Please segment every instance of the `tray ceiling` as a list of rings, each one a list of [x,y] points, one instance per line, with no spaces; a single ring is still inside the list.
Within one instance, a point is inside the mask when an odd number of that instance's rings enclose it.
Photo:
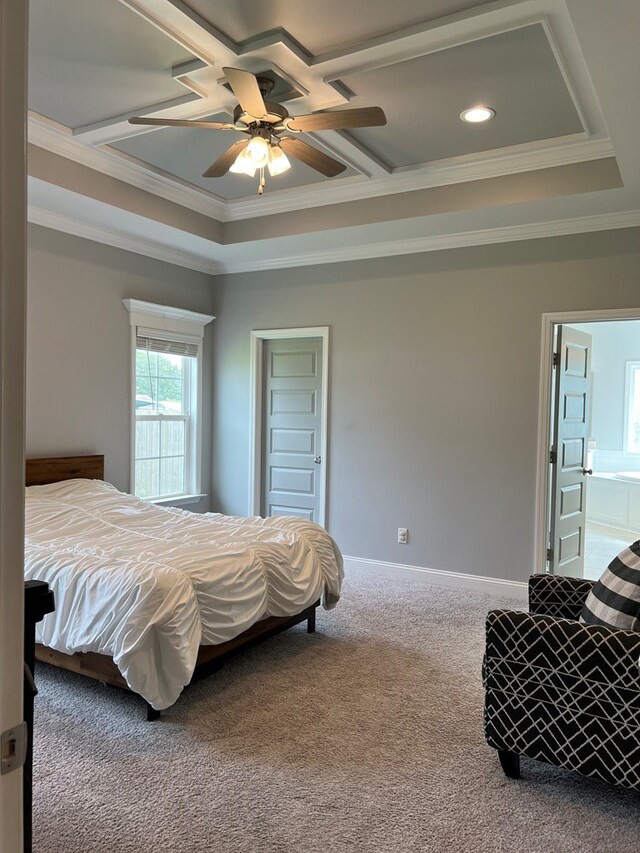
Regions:
[[[50,220],[43,207],[55,204],[55,186],[102,202],[102,230],[112,208],[149,220],[139,232],[147,247],[158,224],[172,222],[177,247],[191,229],[200,236],[199,255],[226,263],[233,243],[244,244],[259,264],[258,254],[285,251],[290,236],[308,234],[298,262],[322,252],[364,229],[367,237],[357,251],[374,257],[387,237],[384,229],[375,234],[367,223],[387,223],[397,242],[421,216],[420,231],[427,235],[440,214],[445,228],[461,223],[482,231],[493,209],[510,204],[529,211],[534,223],[566,215],[612,214],[613,198],[621,198],[619,210],[632,211],[640,181],[634,140],[633,81],[638,78],[638,53],[628,42],[640,24],[638,7],[622,0],[509,0],[481,3],[464,0],[326,0],[126,0],[31,0],[30,77],[30,129],[32,174],[53,188],[43,197],[38,221]],[[389,117],[387,126],[305,134],[303,138],[348,165],[343,175],[330,179],[296,162],[290,172],[269,179],[264,199],[255,197],[256,181],[240,175],[204,180],[201,174],[235,138],[236,134],[187,128],[153,129],[127,124],[134,114],[171,119],[229,119],[236,100],[224,84],[224,66],[277,76],[279,94],[292,114],[380,105]],[[495,118],[484,126],[460,122],[460,111],[479,102],[495,108]],[[59,221],[69,224],[74,217],[72,203]],[[251,263],[241,252],[232,262]],[[115,239],[128,246],[124,232]]]
[[[544,31],[541,25],[533,25],[362,73],[343,76],[341,80],[353,94],[348,107],[381,105],[388,117],[388,126],[353,131],[343,137],[351,138],[391,169],[578,133],[584,129]],[[145,163],[229,200],[250,196],[254,190],[243,177],[229,175],[216,180],[202,178],[200,173],[230,145],[229,134],[195,129],[171,128],[149,132],[114,142],[113,147]],[[280,191],[325,180],[316,171],[296,162],[288,173],[268,182],[268,191]],[[483,126],[464,124],[458,116],[463,109],[477,103],[490,104],[496,111],[495,119]],[[206,118],[224,122],[231,120],[229,114],[221,113]],[[347,169],[341,179],[358,174],[354,169]]]

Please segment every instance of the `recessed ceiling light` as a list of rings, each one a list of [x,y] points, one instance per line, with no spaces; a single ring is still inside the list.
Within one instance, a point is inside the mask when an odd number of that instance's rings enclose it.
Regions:
[[[460,118],[464,121],[471,123],[481,123],[489,120],[495,116],[495,111],[489,107],[481,106],[477,106],[465,110],[460,114]]]

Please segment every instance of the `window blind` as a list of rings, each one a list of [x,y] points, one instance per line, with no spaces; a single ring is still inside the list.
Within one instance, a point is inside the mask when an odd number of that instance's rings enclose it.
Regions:
[[[181,356],[192,358],[197,358],[198,352],[198,344],[185,341],[164,339],[136,333],[136,348],[152,352]]]

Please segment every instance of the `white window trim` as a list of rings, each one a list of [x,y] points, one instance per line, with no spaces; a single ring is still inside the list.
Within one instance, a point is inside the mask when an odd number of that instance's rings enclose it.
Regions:
[[[636,456],[640,455],[640,451],[631,449],[629,441],[629,424],[631,412],[632,394],[632,377],[635,370],[640,369],[640,361],[636,360],[626,361],[625,379],[624,416],[624,431],[623,452],[627,455]]]
[[[215,320],[214,316],[186,310],[133,299],[122,299],[123,304],[129,313],[131,332],[131,385],[130,402],[131,424],[130,461],[130,490],[135,493],[135,436],[136,342],[137,332],[151,331],[157,337],[165,336],[172,339],[189,340],[197,344],[198,350],[196,361],[195,377],[192,376],[191,399],[196,401],[195,432],[193,439],[194,446],[189,451],[189,464],[188,479],[190,487],[190,493],[178,496],[157,498],[149,502],[161,505],[182,506],[195,503],[208,496],[201,493],[202,443],[203,360],[202,353],[205,326]]]

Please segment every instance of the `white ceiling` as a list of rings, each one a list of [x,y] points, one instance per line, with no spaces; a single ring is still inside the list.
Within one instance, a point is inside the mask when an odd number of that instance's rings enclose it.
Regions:
[[[640,31],[640,4],[619,0],[498,0],[492,3],[355,0],[236,0],[168,0],[31,0],[30,139],[36,145],[66,158],[66,168],[38,166],[38,183],[32,184],[32,220],[86,235],[166,258],[168,244],[177,263],[215,270],[344,259],[351,248],[354,257],[444,247],[449,233],[455,244],[513,226],[537,234],[545,221],[560,234],[571,228],[587,230],[633,224],[634,211],[640,211],[639,119],[628,110],[640,72],[634,34]],[[127,124],[130,114],[227,120],[236,100],[225,86],[221,69],[225,64],[255,72],[271,69],[301,94],[286,104],[292,114],[379,104],[389,117],[387,127],[305,134],[303,138],[349,165],[343,176],[330,180],[297,162],[290,172],[269,180],[264,199],[256,198],[254,182],[242,175],[203,180],[202,173],[231,141],[229,133],[178,128],[151,130]],[[156,204],[134,205],[132,195],[72,169],[86,167],[155,195]],[[482,127],[461,123],[459,111],[479,101],[496,109],[496,119]],[[193,237],[193,212],[202,217],[196,232],[206,234],[212,219],[211,239]],[[73,209],[82,210],[75,227]]]

